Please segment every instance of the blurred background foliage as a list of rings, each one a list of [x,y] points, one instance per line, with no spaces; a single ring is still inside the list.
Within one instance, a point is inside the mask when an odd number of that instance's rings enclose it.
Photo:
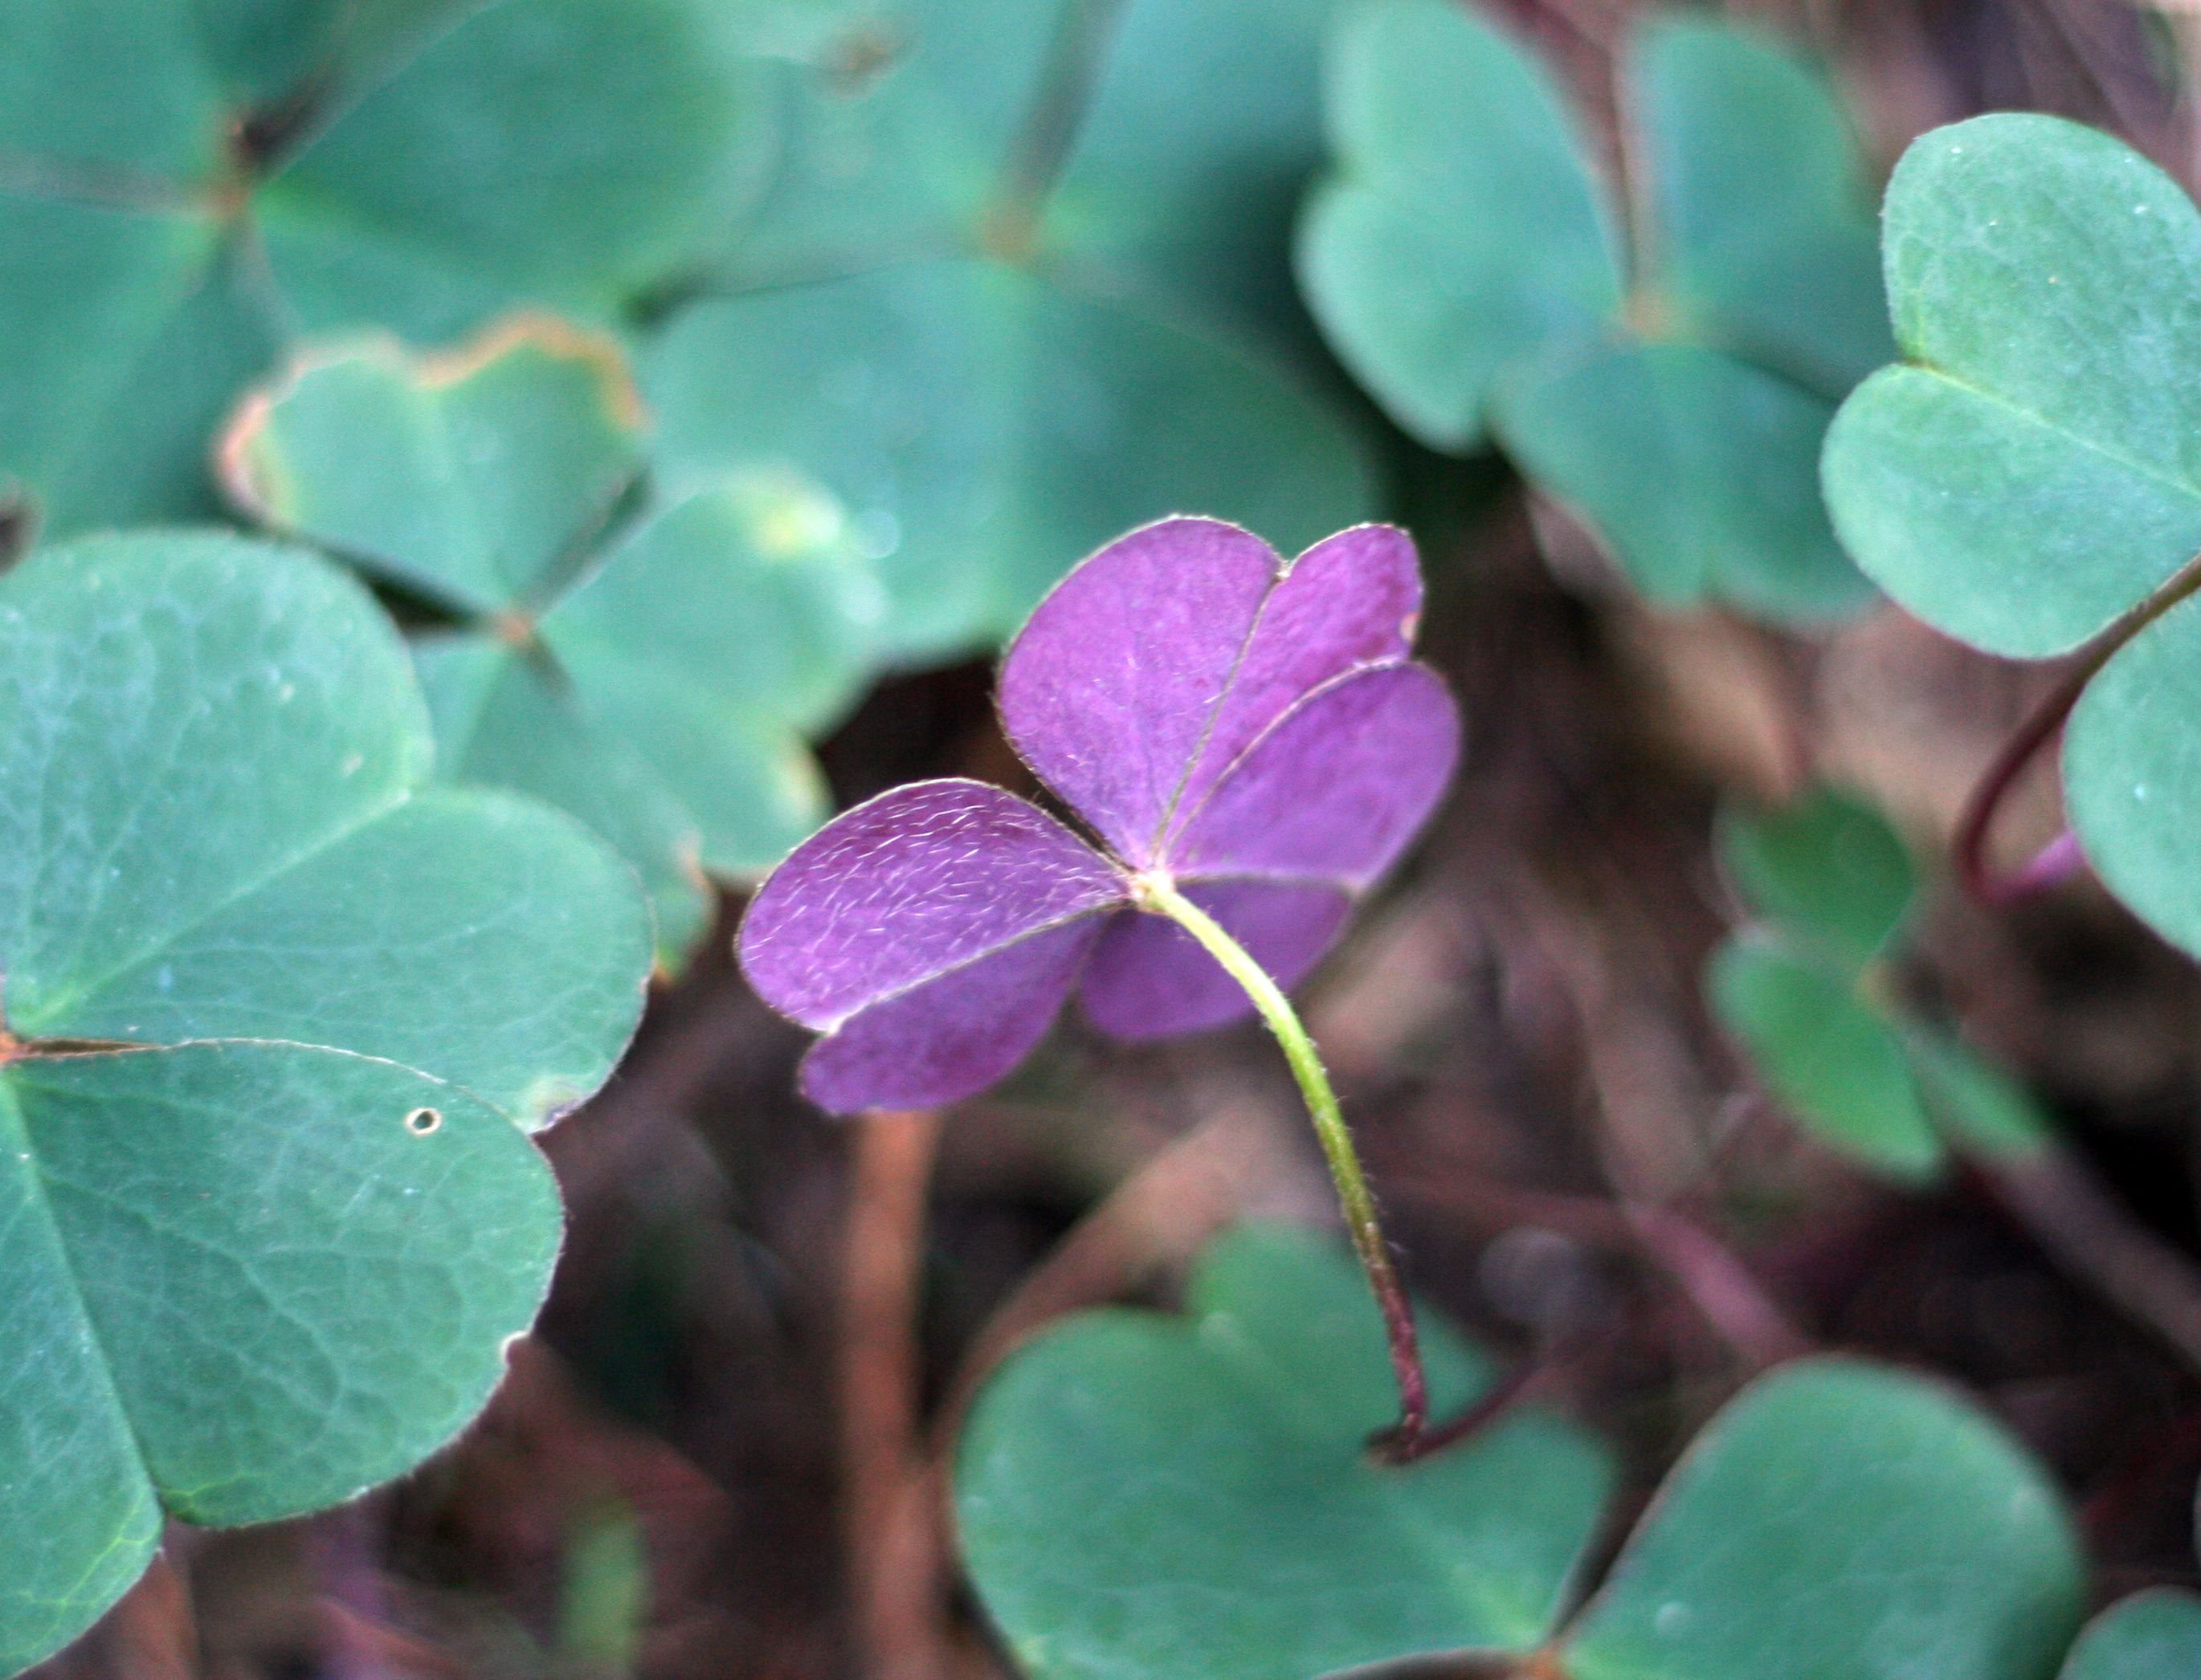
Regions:
[[[414,1478],[327,1518],[235,1535],[191,1536],[57,1674],[986,1676],[1006,1671],[951,1569],[936,1516],[940,1466],[977,1379],[1019,1331],[1095,1300],[1173,1297],[1189,1256],[1233,1216],[1323,1217],[1325,1196],[1268,1047],[1248,1032],[1125,1055],[1065,1027],[1026,1074],[940,1131],[828,1128],[790,1095],[799,1044],[746,994],[725,949],[739,885],[825,810],[924,774],[1020,775],[993,729],[983,660],[1056,574],[1122,528],[1182,508],[1240,518],[1287,550],[1360,517],[1405,517],[1422,543],[1433,593],[1424,641],[1462,692],[1471,756],[1450,811],[1310,998],[1421,1287],[1508,1361],[1567,1347],[1559,1397],[1614,1441],[1639,1491],[1752,1368],[1800,1344],[1858,1349],[1957,1376],[2057,1471],[2099,1559],[2098,1593],[2191,1580],[2201,1381],[2041,1251],[1946,1124],[1859,1144],[1782,1080],[1764,982],[1702,985],[1731,928],[1848,1001],[1865,973],[1897,1081],[1934,1079],[1913,1029],[1958,1024],[2000,1092],[2057,1123],[2163,1243],[2195,1244],[2201,989],[2190,969],[2088,885],[1994,916],[1957,900],[1933,867],[1977,773],[2049,678],[1973,655],[1858,594],[1802,636],[1644,587],[1626,526],[1663,494],[1711,483],[1710,526],[1651,534],[1685,550],[1752,494],[1641,443],[1517,423],[1502,442],[1533,480],[1358,395],[1295,293],[1292,243],[1304,197],[1347,149],[1324,130],[1324,43],[1344,3],[1294,0],[11,0],[0,12],[0,487],[9,543],[135,522],[226,520],[294,530],[363,569],[408,628],[437,693],[445,773],[530,787],[579,811],[642,865],[658,903],[664,986],[621,1078],[548,1139],[574,1219],[550,1314],[482,1427]],[[2201,145],[2187,23],[2117,0],[1759,0],[1716,9],[1821,71],[1847,116],[1864,202],[1912,135],[1982,108],[2044,108],[2115,129],[2192,185]],[[1510,0],[1470,9],[1549,84],[1570,168],[1618,225],[1642,220],[1630,62],[1648,9],[1623,0]],[[1907,851],[1901,932],[1887,945],[1797,924],[1780,884],[1799,854],[1716,813],[1776,811],[1817,783],[1852,789]],[[462,554],[469,514],[511,497],[562,512],[518,555]],[[690,650],[733,620],[795,664],[719,670]],[[2012,802],[2011,849],[2061,827],[2048,776]],[[1636,309],[1635,337],[1713,353],[1675,313]],[[923,1305],[913,1338],[895,1314],[898,1262]],[[1594,330],[1561,352],[1644,354]]]

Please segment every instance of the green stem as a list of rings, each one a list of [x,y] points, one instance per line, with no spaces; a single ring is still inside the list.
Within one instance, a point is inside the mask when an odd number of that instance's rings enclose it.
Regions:
[[[1377,1439],[1380,1449],[1394,1461],[1408,1461],[1426,1449],[1429,1405],[1427,1383],[1412,1308],[1382,1232],[1376,1203],[1318,1051],[1282,989],[1229,933],[1163,878],[1142,877],[1136,894],[1140,908],[1172,920],[1191,934],[1245,991],[1277,1041],[1298,1083],[1329,1169],[1353,1244],[1382,1313],[1400,1402],[1400,1421]]]

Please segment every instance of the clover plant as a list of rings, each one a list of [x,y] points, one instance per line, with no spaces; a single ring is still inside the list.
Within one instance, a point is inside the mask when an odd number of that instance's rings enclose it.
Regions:
[[[1893,1176],[1916,1181],[1934,1175],[1952,1147],[2016,1160],[2045,1145],[2050,1123],[2016,1080],[1906,1002],[1897,974],[1918,887],[1905,844],[1878,813],[1850,794],[1822,787],[1773,812],[1725,812],[1721,825],[1722,853],[1731,881],[1757,916],[1722,945],[1706,975],[1710,1003],[1778,1099],[1824,1144]]]
[[[211,432],[241,390],[299,335],[370,322],[429,342],[452,339],[524,301],[609,316],[688,267],[696,244],[754,190],[771,144],[758,70],[727,49],[687,0],[387,0],[356,6],[321,0],[278,8],[231,0],[15,0],[0,22],[0,242],[9,253],[0,309],[0,487],[26,499],[51,535],[131,519],[212,513],[205,457]]]
[[[1282,262],[1294,196],[1318,159],[1316,61],[1331,0],[911,0],[836,8],[840,26],[792,32],[781,79],[785,155],[757,213],[740,227],[701,298],[672,315],[641,361],[644,388],[664,423],[660,459],[672,483],[757,462],[792,464],[851,507],[883,556],[890,650],[907,660],[999,644],[1059,575],[1060,556],[1087,552],[1130,525],[1189,508],[1240,521],[1296,547],[1370,512],[1373,490],[1359,442],[1334,411],[1276,365],[1297,346]]]
[[[570,818],[508,793],[432,787],[428,711],[400,639],[358,584],[308,553],[207,533],[90,537],[32,554],[0,582],[0,1671],[14,1672],[73,1637],[146,1568],[167,1517],[218,1525],[264,1521],[340,1502],[412,1466],[478,1412],[543,1299],[561,1235],[556,1186],[527,1135],[589,1094],[607,1075],[637,1022],[649,958],[649,917],[629,868]]]
[[[1365,0],[1341,14],[1330,45],[1326,100],[1335,167],[1306,207],[1298,260],[1307,299],[1340,355],[1400,426],[1434,448],[1464,453],[1494,440],[1535,485],[1581,514],[1646,595],[1680,606],[1715,600],[1780,622],[1813,623],[1854,613],[1871,594],[1834,540],[1817,489],[1817,459],[1834,403],[1890,349],[1862,167],[1842,109],[1820,76],[1753,32],[1704,19],[1656,16],[1638,29],[1619,67],[1629,173],[1626,181],[1601,181],[1552,80],[1519,46],[1452,0]]]
[[[459,354],[414,358],[386,341],[311,354],[246,406],[223,444],[224,474],[235,501],[269,526],[312,541],[437,603],[460,620],[413,643],[437,720],[442,773],[449,779],[514,786],[566,806],[621,846],[652,888],[663,956],[676,963],[709,916],[706,875],[760,874],[825,816],[827,793],[803,736],[828,728],[870,678],[881,593],[841,508],[800,478],[732,475],[672,498],[646,493],[644,416],[616,344],[540,318],[514,322]],[[641,488],[644,506],[630,518],[615,512],[623,494]]]
[[[1873,375],[1847,401],[1828,439],[1823,477],[1837,528],[1858,563],[1898,601],[1935,627],[1990,653],[2032,659],[2077,653],[2073,669],[2021,740],[2003,779],[2069,714],[2062,753],[2066,805],[2083,853],[2110,889],[2175,945],[2201,955],[2200,764],[2191,747],[2201,662],[2201,609],[2189,604],[2201,547],[2201,468],[2193,459],[2201,316],[2201,212],[2170,179],[2116,139],[2058,119],[2004,114],[1933,132],[1910,148],[1891,181],[1885,211],[1885,261],[1902,362]]]
[[[1990,1420],[1933,1384],[1861,1361],[1820,1357],[1781,1367],[1747,1387],[1703,1429],[1599,1583],[1584,1578],[1613,1480],[1605,1450],[1579,1429],[1538,1408],[1506,1412],[1472,1437],[1408,1466],[1371,1462],[1362,1443],[1387,1407],[1380,1327],[1342,1255],[1309,1235],[1254,1227],[1228,1233],[1199,1262],[1181,1319],[1128,1308],[1082,1314],[1048,1330],[1012,1356],[979,1399],[959,1449],[954,1493],[962,1554],[982,1599],[1024,1671],[1039,1680],[1148,1680],[1194,1673],[1222,1680],[1282,1680],[1447,1654],[1511,1659],[1487,1671],[1570,1680],[2049,1680],[2079,1622],[2083,1583],[2070,1518],[2045,1472]],[[1426,1333],[1433,1379],[1447,1400],[1468,1399],[1493,1379],[1488,1357],[1432,1321]],[[2120,1680],[2152,1680],[2146,1669],[2111,1668]]]
[[[1092,834],[1091,840],[1020,797],[974,781],[926,781],[888,793],[836,818],[775,870],[752,902],[739,934],[741,963],[763,999],[822,1037],[804,1064],[802,1085],[815,1102],[838,1112],[936,1106],[971,1096],[1007,1074],[1036,1044],[1075,988],[1093,1025],[1134,1040],[1214,1027],[1258,1010],[1277,1038],[1300,1086],[1391,1336],[1401,1400],[1396,1450],[1417,1451],[1429,1411],[1412,1322],[1348,1133],[1316,1050],[1284,994],[1335,942],[1353,900],[1393,863],[1443,793],[1458,754],[1459,717],[1441,679],[1408,657],[1422,596],[1412,542],[1396,528],[1364,525],[1329,537],[1288,564],[1251,532],[1216,520],[1173,518],[1130,533],[1081,563],[1038,606],[1004,658],[997,692],[1009,744]]]

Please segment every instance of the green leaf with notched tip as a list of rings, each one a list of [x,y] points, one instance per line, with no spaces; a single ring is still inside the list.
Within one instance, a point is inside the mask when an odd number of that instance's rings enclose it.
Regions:
[[[461,354],[417,359],[387,338],[308,356],[244,410],[224,452],[228,486],[237,501],[273,530],[308,536],[373,570],[472,615],[523,610],[540,602],[561,559],[600,522],[641,465],[643,418],[618,351],[607,342],[538,318],[510,325]]]
[[[1683,345],[1611,343],[1553,357],[1523,371],[1500,388],[1494,424],[1501,443],[1534,483],[1578,512],[1610,546],[1625,574],[1652,600],[1681,606],[1717,597],[1775,622],[1807,624],[1851,617],[1872,599],[1872,590],[1838,545],[1817,492],[1816,466],[1831,406],[1790,381],[1722,352]]]
[[[1661,293],[1690,331],[1834,400],[1894,354],[1878,260],[1877,231],[1858,146],[1840,102],[1822,76],[1770,40],[1712,19],[1680,15],[1656,19],[1639,31],[1628,60],[1660,223]]]
[[[1721,860],[1745,900],[1791,937],[1816,946],[1851,969],[1859,969],[1883,951],[1907,922],[1916,895],[1916,874],[1903,840],[1878,811],[1853,795],[1822,786],[1777,809],[1760,811],[1724,811],[1717,827]]]
[[[708,918],[703,870],[734,875],[766,869],[824,820],[829,799],[805,736],[828,729],[870,681],[883,593],[842,505],[795,471],[756,469],[656,502],[622,529],[607,517],[640,464],[642,413],[618,349],[610,342],[541,317],[499,329],[475,348],[419,359],[387,342],[318,354],[244,408],[223,453],[237,498],[272,523],[449,604],[467,624],[421,641],[447,779],[514,787],[562,805],[622,848],[642,875],[660,913],[660,953],[674,963]]]
[[[1589,148],[1548,74],[1518,44],[1450,0],[1364,0],[1341,13],[1331,42],[1326,101],[1335,164],[1307,202],[1299,233],[1298,266],[1307,301],[1338,354],[1399,424],[1433,448],[1463,453],[1494,440],[1531,483],[1578,512],[1644,594],[1678,606],[1719,600],[1772,622],[1810,625],[1853,616],[1873,595],[1836,541],[1819,497],[1817,462],[1833,404],[1888,346],[1859,160],[1832,92],[1815,73],[1769,41],[1721,21],[1669,20],[1646,25],[1625,55],[1621,94],[1640,146],[1632,272],[1613,230],[1619,184],[1597,179]]]
[[[2062,1671],[2058,1680],[2186,1680],[2201,1671],[2201,1597],[2189,1592],[2164,1589],[2139,1593],[2112,1606],[2088,1624]]]
[[[1732,939],[1718,951],[1706,979],[1709,998],[1720,1021],[1746,1050],[1775,1098],[1827,1145],[1901,1179],[1917,1181],[1931,1176],[1943,1158],[1943,1145],[1922,1102],[1903,1039],[1894,1024],[1858,995],[1853,978],[1754,934]]]
[[[1914,143],[1895,171],[1886,204],[1884,249],[1891,301],[1905,364],[1877,373],[1847,401],[1828,442],[1825,486],[1839,530],[1860,564],[1899,602],[1935,626],[1993,653],[2040,657],[2072,648],[2145,597],[2201,547],[2201,214],[2168,175],[2111,137],[2051,117],[1999,114],[1935,131]]]
[[[2046,1472],[1991,1420],[1936,1386],[1890,1370],[1831,1358],[1792,1364],[1760,1379],[1717,1415],[1691,1447],[1559,1648],[1558,1671],[1572,1680],[2042,1680],[2053,1674],[2084,1605],[2081,1567],[2069,1519]]]
[[[1554,85],[1521,50],[1467,9],[1442,0],[1376,0],[1341,13],[1330,44],[1325,99],[1336,170],[1308,202],[1297,255],[1306,299],[1341,359],[1401,425],[1431,447],[1464,451],[1483,440],[1492,390],[1503,371],[1554,345],[1594,336],[1621,305],[1618,246]]]
[[[1525,1652],[1547,1637],[1611,1484],[1604,1454],[1571,1426],[1537,1411],[1517,1413],[1468,1443],[1405,1469],[1373,1464],[1365,1443],[1395,1411],[1376,1310],[1347,1256],[1311,1234],[1250,1226],[1221,1238],[1200,1262],[1182,1319],[1126,1310],[1083,1314],[1013,1355],[979,1399],[959,1450],[955,1497],[965,1560],[984,1604],[1024,1671],[1040,1680],[1200,1675],[1212,1680],[1279,1680],[1459,1647]],[[1488,1362],[1440,1325],[1425,1324],[1424,1342],[1440,1408],[1461,1405],[1490,1381]]]
[[[16,0],[0,20],[0,487],[28,495],[53,535],[132,518],[193,517],[213,511],[206,448],[221,412],[295,334],[382,327],[432,342],[458,337],[523,305],[554,306],[607,319],[684,278],[754,196],[772,140],[759,73],[687,0],[490,0],[463,5],[389,0],[359,8],[307,0]]]
[[[2041,657],[2075,647],[2164,588],[2201,547],[2201,214],[2172,179],[2115,138],[2053,118],[1999,114],[1934,132],[1906,152],[1888,192],[1885,255],[1905,363],[1876,374],[1846,402],[1828,439],[1823,475],[1838,529],[1860,563],[1902,604],[1941,629],[1996,653]],[[2173,606],[2110,659],[2078,701],[2063,755],[2068,807],[2086,855],[2111,890],[2188,953],[2201,953],[2201,767],[2191,728],[2201,618],[2189,604]]]
[[[334,1504],[412,1466],[478,1412],[543,1297],[561,1232],[555,1184],[524,1133],[601,1084],[636,1023],[649,956],[647,915],[628,871],[607,849],[559,814],[502,796],[430,790],[427,714],[399,639],[358,585],[308,554],[224,537],[175,534],[89,540],[33,553],[0,583],[0,978],[1,1334],[14,1353],[0,1379],[0,1670],[26,1665],[73,1636],[125,1590],[151,1555],[164,1513],[206,1523],[258,1522]]]
[[[1280,376],[1218,345],[1117,307],[1089,301],[1007,266],[948,258],[890,267],[854,278],[700,303],[679,315],[642,357],[644,390],[661,426],[656,462],[669,489],[699,488],[735,476],[797,472],[850,509],[855,541],[876,559],[887,597],[886,653],[906,660],[982,647],[1011,632],[1069,564],[1124,529],[1189,506],[1245,524],[1288,552],[1364,515],[1371,495],[1365,465],[1342,422]]]

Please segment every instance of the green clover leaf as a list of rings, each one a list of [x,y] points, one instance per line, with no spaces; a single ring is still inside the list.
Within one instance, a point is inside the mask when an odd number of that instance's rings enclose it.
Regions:
[[[338,1502],[415,1464],[477,1414],[502,1374],[503,1344],[532,1322],[558,1249],[561,1216],[551,1174],[524,1134],[589,1095],[606,1076],[637,1021],[649,956],[648,913],[625,865],[569,819],[508,794],[432,787],[427,713],[400,640],[358,585],[308,555],[214,536],[150,535],[87,540],[33,555],[0,582],[0,962],[6,1011],[0,1044],[0,1332],[15,1354],[0,1380],[0,1671],[14,1671],[71,1639],[134,1581],[157,1545],[163,1513],[209,1525],[262,1521]]]
[[[1328,104],[1336,168],[1306,206],[1298,248],[1302,287],[1337,352],[1399,424],[1433,448],[1462,453],[1495,440],[1532,482],[1582,514],[1646,594],[1678,606],[1717,599],[1780,622],[1814,623],[1854,613],[1870,594],[1834,539],[1815,483],[1819,448],[1835,401],[1887,354],[1888,343],[1857,151],[1834,97],[1817,73],[1757,36],[1713,22],[1670,18],[1645,26],[1631,44],[1624,69],[1643,143],[1635,258],[1627,260],[1609,206],[1550,79],[1502,34],[1446,0],[1369,0],[1342,16],[1332,44]]]
[[[2010,1160],[2037,1151],[2051,1139],[2052,1125],[2034,1100],[2008,1074],[1902,1002],[1886,975],[1917,899],[1916,875],[1904,841],[1880,813],[1852,795],[1822,787],[1773,811],[1723,811],[1718,830],[1725,870],[1757,916],[1717,951],[1705,979],[1711,1008],[1781,1103],[1828,1147],[1904,1182],[1924,1182],[1941,1169],[1950,1145]]]
[[[1828,438],[1823,471],[1829,505],[1846,544],[1891,596],[1932,624],[1989,652],[2028,659],[2057,654],[2104,635],[2105,663],[2079,699],[2063,742],[2066,805],[2087,857],[2111,889],[2175,945],[2201,953],[2201,885],[2192,843],[2201,781],[2190,720],[2201,698],[2201,609],[2181,602],[2201,541],[2201,470],[2191,458],[2201,302],[2201,216],[2178,185],[2110,136],[2045,116],[1996,115],[1934,132],[1914,144],[1896,172],[1887,198],[1885,256],[1903,363],[1875,374],[1846,403]]]
[[[1529,1650],[1548,1632],[1611,1484],[1605,1455],[1578,1431],[1548,1414],[1523,1414],[1469,1445],[1403,1470],[1372,1463],[1365,1443],[1395,1411],[1380,1328],[1365,1284],[1347,1257],[1308,1233],[1249,1226],[1212,1245],[1191,1282],[1183,1320],[1128,1310],[1080,1315],[1014,1355],[981,1397],[959,1451],[955,1498],[966,1566],[1024,1671],[1036,1677],[1300,1677],[1455,1645]],[[1433,1320],[1423,1344],[1439,1406],[1458,1408],[1493,1379],[1488,1360]]]
[[[1118,8],[1077,0],[919,0],[889,9],[852,4],[801,28],[778,8],[757,28],[789,55],[778,67],[786,155],[755,214],[731,232],[704,296],[676,310],[639,360],[668,480],[790,470],[821,485],[852,511],[888,589],[888,653],[901,661],[936,659],[993,645],[1015,628],[1070,562],[1128,528],[1191,507],[1248,525],[1288,551],[1365,516],[1375,500],[1369,465],[1340,413],[1274,360],[1310,337],[1275,263],[1288,242],[1291,202],[1319,151],[1315,75],[1322,28],[1335,0],[1136,0]]]

